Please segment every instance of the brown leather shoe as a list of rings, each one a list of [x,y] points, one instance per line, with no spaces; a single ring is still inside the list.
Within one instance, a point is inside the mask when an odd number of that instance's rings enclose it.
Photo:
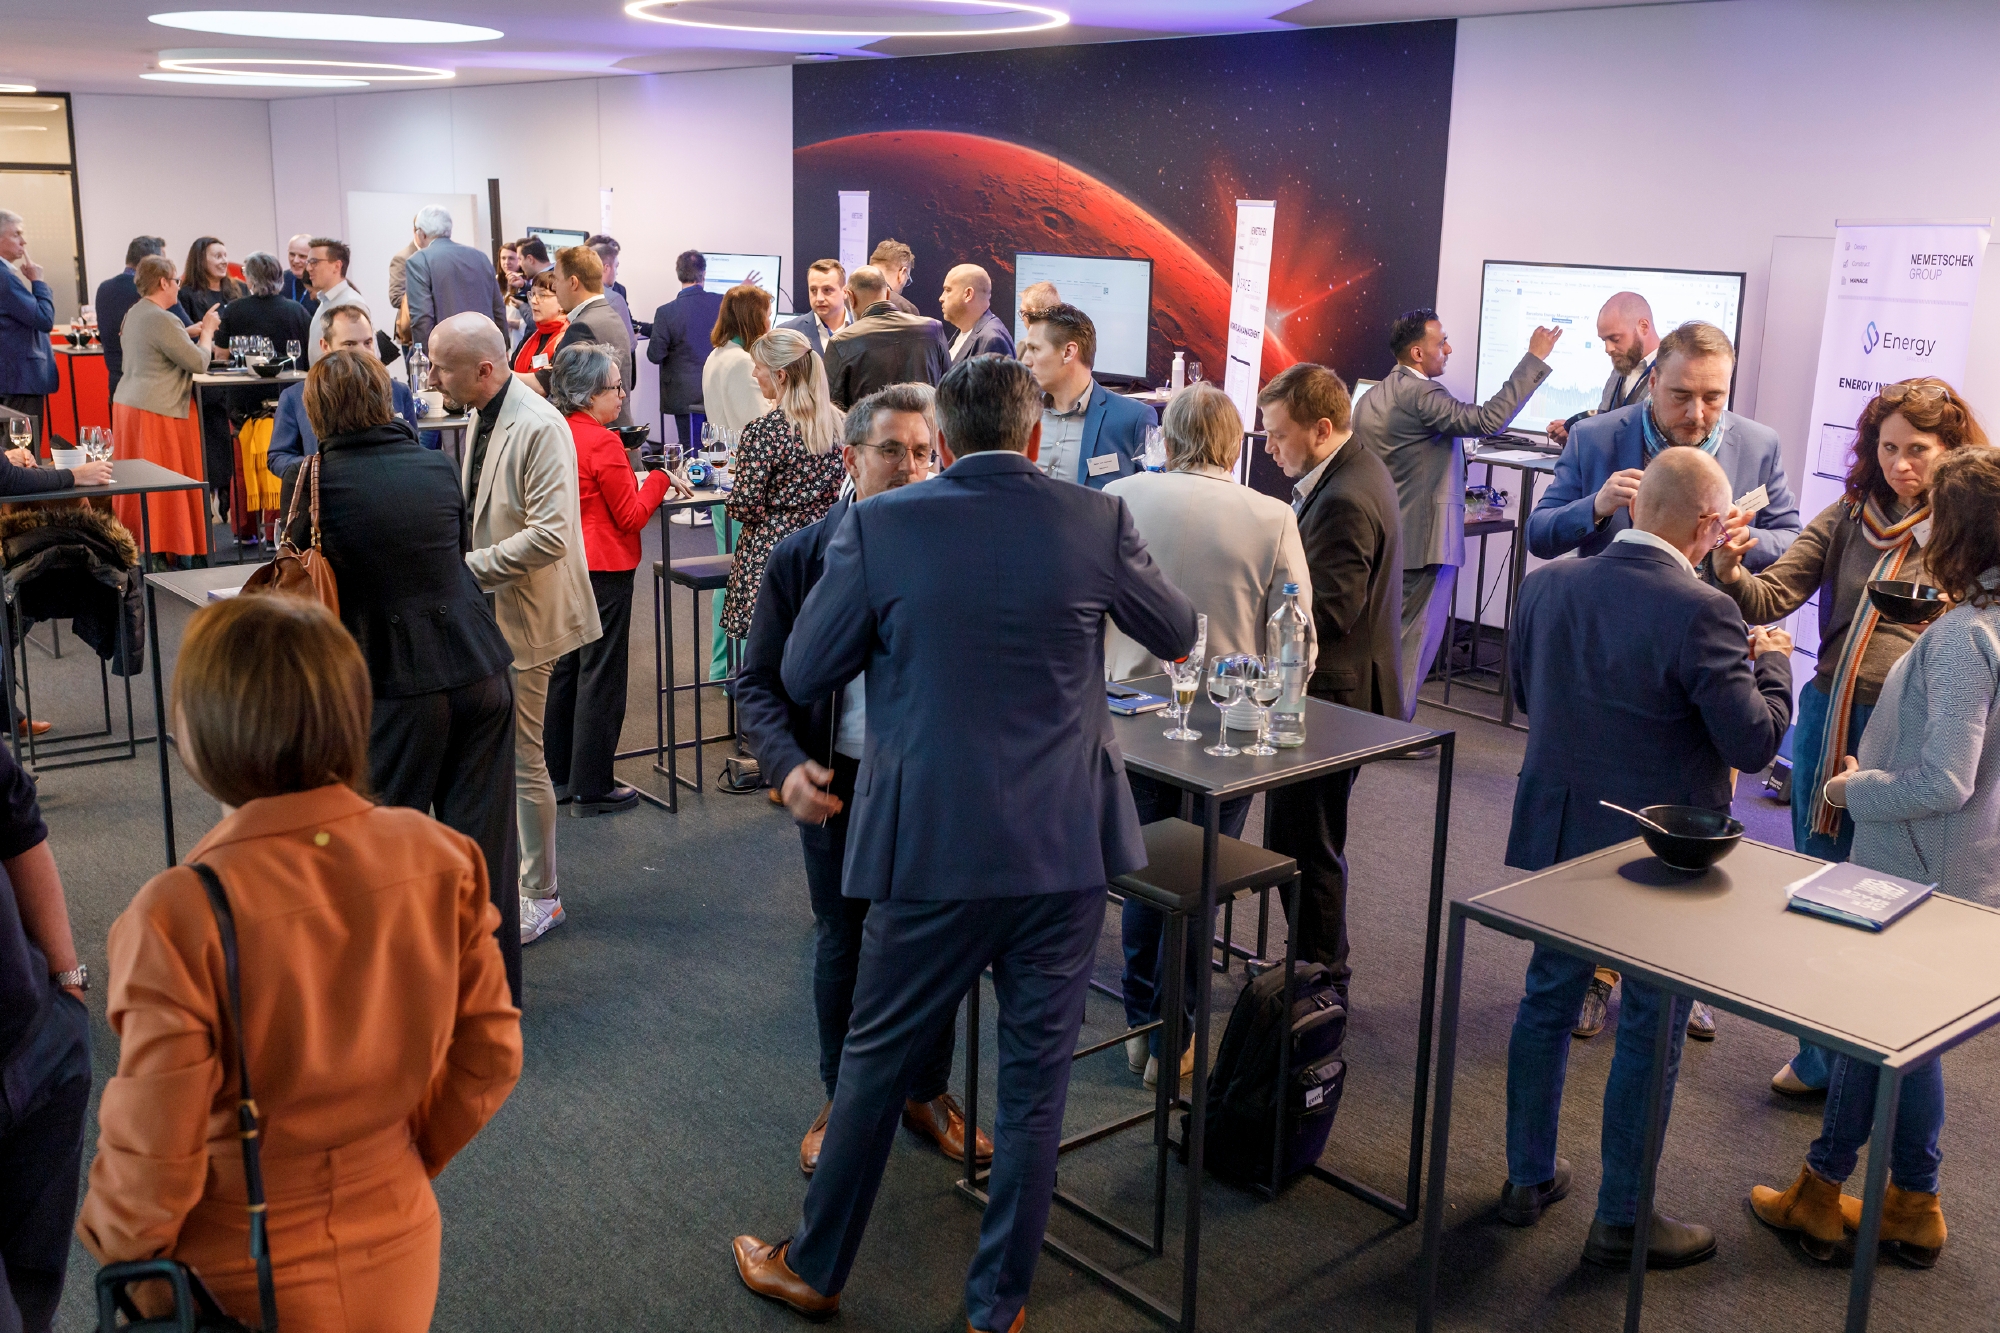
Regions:
[[[742,1235],[733,1239],[734,1258],[742,1281],[753,1293],[785,1305],[810,1321],[821,1322],[838,1313],[839,1295],[826,1296],[813,1289],[788,1266],[785,1260],[790,1238],[770,1246],[753,1236]]]
[[[1802,1166],[1799,1176],[1788,1189],[1781,1191],[1759,1185],[1752,1188],[1750,1199],[1751,1209],[1760,1220],[1777,1230],[1797,1233],[1801,1247],[1809,1256],[1823,1262],[1832,1258],[1844,1234],[1840,1184],[1821,1177],[1808,1166]]]
[[[904,1126],[934,1142],[945,1155],[955,1161],[962,1161],[964,1156],[964,1117],[961,1107],[948,1092],[928,1102],[906,1101],[903,1117]],[[980,1165],[990,1164],[993,1154],[991,1139],[982,1131],[978,1131],[976,1141],[976,1162]]]
[[[17,735],[25,737],[31,734],[35,736],[43,735],[52,730],[53,724],[47,721],[23,719],[21,723],[17,725]]]
[[[1010,1325],[1006,1333],[1023,1333],[1025,1326],[1025,1307],[1024,1305]],[[969,1333],[981,1333],[968,1320],[967,1328]]]
[[[1947,1230],[1936,1193],[1919,1193],[1902,1190],[1891,1182],[1886,1188],[1879,1243],[1905,1264],[1918,1268],[1932,1268],[1936,1263],[1946,1239]],[[1859,1231],[1863,1206],[1862,1199],[1843,1194],[1839,1200],[1845,1231]]]
[[[805,1135],[800,1148],[800,1166],[803,1174],[809,1177],[813,1175],[818,1163],[830,1116],[831,1102],[827,1101]]]

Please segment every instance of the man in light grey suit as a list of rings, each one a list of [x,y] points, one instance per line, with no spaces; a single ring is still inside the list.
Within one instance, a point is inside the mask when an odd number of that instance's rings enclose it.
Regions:
[[[1648,301],[1633,291],[1614,293],[1598,311],[1596,332],[1613,367],[1601,394],[1598,407],[1549,424],[1547,431],[1549,439],[1558,445],[1566,443],[1570,428],[1591,417],[1615,411],[1646,399],[1650,392],[1650,374],[1660,340]]]
[[[1395,482],[1401,506],[1403,581],[1401,619],[1402,713],[1405,720],[1413,717],[1419,691],[1439,650],[1452,605],[1458,567],[1463,563],[1465,467],[1460,436],[1485,437],[1505,428],[1551,371],[1546,359],[1560,338],[1560,330],[1537,326],[1529,340],[1529,350],[1499,390],[1484,404],[1461,403],[1438,382],[1452,350],[1435,310],[1419,309],[1398,317],[1389,341],[1397,363],[1389,375],[1354,405],[1352,435],[1382,458]]]
[[[482,252],[451,240],[453,221],[447,210],[434,205],[420,209],[413,220],[414,241],[418,248],[405,263],[406,294],[409,308],[411,342],[427,346],[434,326],[453,315],[469,311],[488,315],[505,338],[506,322],[503,298],[492,264]]]

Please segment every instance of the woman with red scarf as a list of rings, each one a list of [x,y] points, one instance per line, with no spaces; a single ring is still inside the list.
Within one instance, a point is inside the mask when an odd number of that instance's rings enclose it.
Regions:
[[[547,368],[553,360],[556,348],[569,325],[556,296],[553,283],[553,269],[535,276],[530,285],[529,295],[531,314],[536,324],[525,332],[512,360],[510,369],[525,374]]]

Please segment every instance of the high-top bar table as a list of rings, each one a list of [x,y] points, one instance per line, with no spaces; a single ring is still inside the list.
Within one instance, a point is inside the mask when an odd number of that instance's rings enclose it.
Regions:
[[[1636,838],[1450,907],[1433,1138],[1417,1328],[1426,1333],[1433,1327],[1442,1243],[1445,1177],[1467,921],[1613,967],[1626,977],[1696,999],[1881,1069],[1845,1327],[1848,1333],[1866,1330],[1899,1091],[1904,1071],[1956,1047],[2000,1020],[2000,911],[1936,894],[1880,934],[1787,910],[1786,887],[1825,863],[1747,839],[1720,864],[1697,876],[1668,869]],[[1645,1175],[1641,1186],[1624,1328],[1631,1333],[1639,1326],[1655,1177],[1664,1131],[1662,1110],[1673,1005],[1662,1005],[1651,1076]],[[1791,1163],[1740,1163],[1745,1184],[1759,1173],[1791,1167]]]

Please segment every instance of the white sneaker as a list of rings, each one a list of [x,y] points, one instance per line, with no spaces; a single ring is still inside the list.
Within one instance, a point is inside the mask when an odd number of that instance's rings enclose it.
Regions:
[[[1146,1062],[1143,1079],[1143,1086],[1148,1089],[1157,1088],[1159,1073],[1159,1063],[1156,1056],[1150,1056]],[[1180,1065],[1180,1076],[1184,1082],[1192,1077],[1194,1066],[1194,1052],[1191,1043],[1184,1053]]]
[[[1125,1050],[1129,1069],[1136,1074],[1143,1074],[1146,1069],[1149,1057],[1149,1033],[1126,1039]]]
[[[520,941],[523,946],[533,943],[565,920],[565,914],[559,895],[545,899],[532,898],[524,895],[520,899]]]

